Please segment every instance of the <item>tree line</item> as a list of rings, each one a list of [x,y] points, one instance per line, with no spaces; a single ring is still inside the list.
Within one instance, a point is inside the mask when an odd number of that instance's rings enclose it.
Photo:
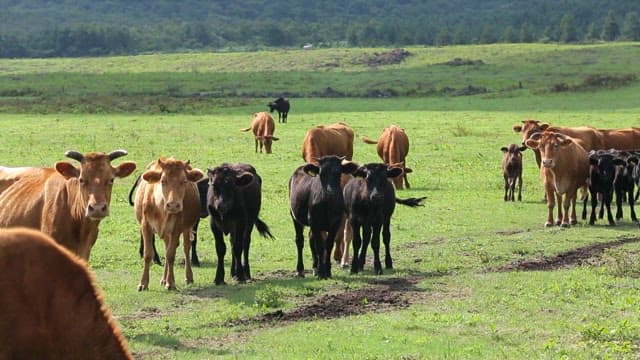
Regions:
[[[317,47],[380,47],[418,45],[441,46],[467,44],[554,42],[567,43],[626,40],[640,41],[640,22],[637,11],[629,11],[622,14],[609,10],[603,18],[590,19],[567,12],[557,22],[541,22],[541,17],[523,17],[519,23],[508,23],[489,18],[464,18],[450,25],[435,21],[425,21],[419,18],[380,17],[356,21],[319,21],[311,22],[285,21],[275,18],[262,18],[258,20],[236,19],[226,24],[203,21],[164,21],[157,23],[145,23],[141,25],[86,23],[71,24],[34,32],[12,32],[0,30],[0,57],[7,58],[40,57],[67,57],[140,54],[150,52],[249,50],[299,47],[309,42]]]

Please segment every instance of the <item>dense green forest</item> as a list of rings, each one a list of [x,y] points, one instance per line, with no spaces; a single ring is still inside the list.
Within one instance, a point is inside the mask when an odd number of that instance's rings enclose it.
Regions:
[[[253,50],[265,48],[299,47],[307,43],[317,47],[433,45],[535,42],[561,42],[565,43],[625,40],[640,41],[640,3],[636,0],[550,0],[528,1],[487,0],[483,1],[451,0],[356,0],[349,1],[273,0],[268,1],[246,0],[231,1],[191,0],[178,1],[160,0],[123,1],[59,0],[0,0],[0,57],[54,57],[135,54],[154,52]]]

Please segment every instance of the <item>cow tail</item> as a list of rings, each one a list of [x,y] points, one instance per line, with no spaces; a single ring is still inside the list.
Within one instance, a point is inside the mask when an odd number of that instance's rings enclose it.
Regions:
[[[246,132],[252,129],[250,128],[252,127],[250,127],[246,128],[240,129],[241,132]]]
[[[362,136],[362,141],[367,144],[377,144],[378,142],[377,140],[373,140],[365,136]]]
[[[405,199],[395,198],[396,203],[411,207],[423,206],[422,201],[427,198],[425,197],[421,197],[417,198],[411,198]]]
[[[255,225],[258,231],[262,237],[267,237],[271,239],[275,239],[275,238],[270,231],[268,225],[258,218],[257,217]]]
[[[129,203],[132,207],[134,204],[133,199],[133,195],[134,191],[138,185],[140,181],[141,177],[141,175],[139,175],[133,185],[129,193]]]

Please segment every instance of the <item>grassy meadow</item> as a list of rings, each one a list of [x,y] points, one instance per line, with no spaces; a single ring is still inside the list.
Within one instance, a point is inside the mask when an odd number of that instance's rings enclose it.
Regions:
[[[130,178],[116,180],[110,217],[103,221],[89,265],[137,359],[271,358],[276,359],[389,359],[640,358],[640,233],[625,204],[625,218],[614,227],[581,223],[568,229],[545,228],[546,206],[542,201],[542,186],[531,150],[524,151],[523,202],[504,203],[500,147],[522,141],[510,127],[529,117],[567,126],[628,127],[640,124],[640,84],[635,80],[625,86],[580,87],[589,75],[619,76],[640,73],[640,46],[631,43],[574,46],[538,45],[502,45],[407,49],[413,54],[400,64],[370,68],[356,61],[364,56],[387,49],[354,49],[244,53],[153,55],[119,58],[0,60],[0,121],[3,131],[0,164],[7,166],[52,166],[69,148],[84,151],[126,149],[139,168]],[[301,162],[301,141],[309,127],[343,121],[355,129],[354,162],[379,162],[374,146],[361,143],[360,136],[377,137],[385,126],[393,123],[405,128],[412,142],[407,164],[415,171],[409,175],[411,189],[398,192],[398,197],[427,196],[425,206],[413,209],[398,205],[392,220],[392,252],[395,268],[375,277],[370,258],[363,273],[356,275],[334,266],[331,280],[295,277],[296,251],[288,204],[287,179]],[[269,225],[276,240],[263,239],[254,231],[250,257],[254,281],[240,285],[229,278],[229,254],[225,260],[227,286],[213,285],[217,260],[208,221],[200,222],[199,253],[204,266],[194,269],[194,285],[184,286],[181,266],[175,268],[179,291],[168,292],[159,285],[162,267],[152,266],[150,291],[137,292],[143,264],[138,254],[139,229],[127,197],[135,178],[148,162],[164,155],[187,159],[202,170],[224,162],[245,162],[254,165],[263,179],[263,205],[260,217]],[[292,94],[289,124],[277,124],[273,154],[255,154],[253,136],[238,129],[249,126],[252,112],[265,111],[272,94],[286,91]],[[448,96],[442,88],[462,89],[470,85],[487,88],[489,92],[470,96]],[[485,65],[455,66],[436,65],[456,58],[482,60]],[[403,97],[358,97],[373,89],[392,89]],[[329,98],[316,96],[328,87],[350,96]],[[312,266],[308,242],[305,246],[305,268]],[[348,311],[333,310],[331,317],[319,308],[346,307]],[[551,91],[559,83],[568,84],[569,91]],[[215,96],[191,96],[202,91]]]

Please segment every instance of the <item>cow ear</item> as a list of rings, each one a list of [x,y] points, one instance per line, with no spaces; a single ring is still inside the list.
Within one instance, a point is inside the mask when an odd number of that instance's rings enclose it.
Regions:
[[[350,162],[343,162],[341,165],[341,169],[342,173],[348,174],[352,174],[358,169],[358,165],[355,163],[348,161]]]
[[[128,176],[134,172],[136,168],[136,164],[133,162],[123,162],[115,168],[115,176],[119,178],[123,178]]]
[[[634,156],[632,156],[628,158],[627,161],[628,162],[634,165],[638,164],[639,160],[638,157]]]
[[[508,148],[506,147],[501,147],[501,151],[504,153],[508,152]]]
[[[66,179],[79,177],[80,173],[80,169],[76,168],[71,164],[67,162],[57,162],[55,165],[56,170],[64,177],[66,178]]]
[[[540,129],[543,131],[547,129],[549,126],[549,124],[542,124],[541,126],[540,124]]]
[[[522,130],[522,126],[520,125],[515,125],[512,127],[514,132],[521,132]]]
[[[564,146],[566,146],[572,143],[573,142],[570,138],[566,138],[564,139],[563,139],[559,141],[559,145]]]
[[[391,167],[387,169],[387,177],[389,178],[393,178],[397,177],[401,175],[403,171],[402,168],[398,167]]]
[[[517,149],[521,152],[524,152],[527,148],[526,146],[522,146]]]
[[[620,166],[624,166],[626,163],[626,161],[622,159],[618,158],[615,158],[613,161],[614,165]]]
[[[187,172],[187,179],[192,182],[197,182],[203,178],[204,176],[204,174],[200,169],[194,168],[188,171]]]
[[[142,179],[148,182],[149,183],[156,183],[161,180],[162,173],[158,171],[150,170],[143,172]]]
[[[317,176],[317,175],[319,172],[319,167],[314,164],[310,163],[304,165],[302,170],[307,174],[313,177]]]
[[[405,167],[404,170],[405,173],[412,173],[413,171],[411,168]]]
[[[235,177],[236,181],[235,182],[237,186],[243,187],[248,185],[253,181],[254,177],[250,172],[244,172]]]
[[[272,136],[272,140],[274,141],[278,141],[279,139],[279,138]]]
[[[530,148],[533,149],[538,149],[539,145],[539,141],[537,140],[532,139],[528,139],[525,141],[525,145]]]
[[[352,174],[354,177],[365,178],[366,178],[367,172],[365,167],[363,166],[361,166],[357,168]]]

